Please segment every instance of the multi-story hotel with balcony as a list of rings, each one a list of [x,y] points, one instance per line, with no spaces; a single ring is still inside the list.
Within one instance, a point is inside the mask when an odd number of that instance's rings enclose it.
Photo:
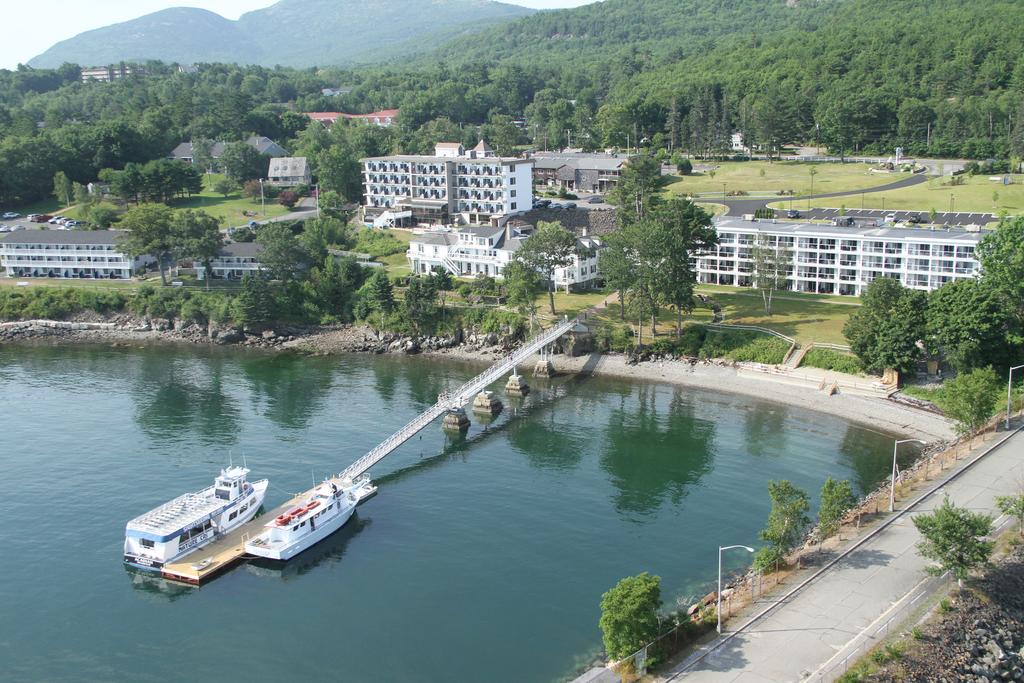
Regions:
[[[106,230],[90,231],[42,230],[26,230],[7,234],[0,242],[0,262],[8,277],[91,278],[106,279],[128,279],[147,264],[154,261],[151,257],[132,258],[123,253],[117,243],[123,231]]]
[[[505,216],[530,210],[533,206],[532,183],[532,159],[498,158],[486,143],[482,141],[474,148],[466,151],[459,143],[438,143],[434,156],[403,155],[363,159],[364,201],[364,223],[378,227],[424,224],[435,225],[474,224],[489,221],[492,217]]]
[[[699,283],[744,286],[752,286],[754,282],[753,249],[762,235],[769,246],[784,248],[792,254],[788,288],[793,291],[827,294],[860,295],[871,281],[879,277],[893,277],[913,289],[932,290],[951,280],[975,277],[980,268],[974,252],[984,232],[959,229],[944,229],[880,227],[848,227],[723,219],[716,223],[719,240],[715,253],[701,255],[696,260]]]

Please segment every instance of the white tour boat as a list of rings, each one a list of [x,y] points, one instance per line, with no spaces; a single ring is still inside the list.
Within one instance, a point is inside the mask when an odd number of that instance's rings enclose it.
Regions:
[[[377,489],[366,476],[349,483],[336,479],[329,479],[315,488],[302,504],[280,515],[266,525],[264,531],[246,543],[245,550],[248,554],[273,560],[286,561],[331,535],[345,524],[351,516],[359,502],[375,494]]]
[[[247,468],[233,466],[221,471],[212,486],[197,492],[185,494],[127,523],[124,547],[124,563],[143,570],[160,571],[162,566],[195,551],[253,518],[262,504],[268,484],[266,479],[250,483],[246,480]]]

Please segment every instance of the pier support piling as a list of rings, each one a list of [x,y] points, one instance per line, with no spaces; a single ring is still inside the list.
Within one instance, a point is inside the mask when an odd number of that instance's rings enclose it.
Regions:
[[[530,390],[530,387],[523,377],[517,374],[513,374],[509,378],[506,384],[505,389],[506,393],[511,396],[522,397],[528,394]]]
[[[472,411],[476,414],[491,416],[496,415],[503,409],[503,405],[500,399],[491,391],[481,391],[475,398],[473,404]]]
[[[445,415],[442,422],[442,429],[446,431],[457,432],[461,432],[466,430],[470,427],[470,422],[463,408],[455,408],[449,410]]]
[[[549,359],[542,359],[537,361],[533,373],[535,377],[548,378],[554,377],[556,374],[555,368]]]

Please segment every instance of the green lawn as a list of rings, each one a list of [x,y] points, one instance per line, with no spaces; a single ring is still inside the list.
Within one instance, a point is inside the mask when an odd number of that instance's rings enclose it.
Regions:
[[[38,287],[105,289],[126,289],[130,290],[139,287],[142,283],[137,280],[109,280],[85,279],[15,278],[3,276],[0,279],[0,286],[18,286],[18,282],[28,282],[29,286]],[[159,284],[159,276],[153,284]]]
[[[927,182],[894,191],[864,195],[864,208],[904,210],[914,210],[926,213],[934,208],[938,212],[974,212],[999,214],[1002,210],[1014,215],[1024,213],[1024,175],[1013,175],[1013,184],[1004,186],[1001,182],[990,181],[988,176],[965,177],[964,185],[958,186],[942,185],[937,178],[931,178]],[[838,208],[844,204],[848,208],[861,208],[861,195],[847,197],[813,200],[813,205],[819,207]],[[784,203],[778,203],[771,206],[782,209]]]
[[[816,163],[781,161],[770,163],[766,161],[720,162],[712,177],[710,172],[695,173],[689,176],[674,176],[675,181],[667,186],[670,191],[679,194],[722,193],[724,184],[726,191],[765,192],[794,191],[799,195],[811,193],[811,168],[817,172],[813,180],[813,194],[819,194],[843,191],[851,191],[884,185],[906,177],[911,174],[903,173],[880,174],[868,172],[871,166],[866,164]]]
[[[212,191],[212,185],[223,176],[216,174],[205,176],[203,192],[190,198],[172,201],[169,205],[177,209],[200,209],[233,226],[245,225],[249,220],[278,217],[291,211],[270,198],[266,202],[266,216],[262,212],[260,199],[243,197],[240,191],[226,197]],[[256,216],[250,217],[243,214],[247,211],[256,212]]]

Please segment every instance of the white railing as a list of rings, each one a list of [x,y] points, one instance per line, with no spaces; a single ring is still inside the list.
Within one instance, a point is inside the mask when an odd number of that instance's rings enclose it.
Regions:
[[[386,439],[339,474],[338,478],[345,480],[352,480],[364,473],[445,412],[460,408],[471,400],[475,395],[530,356],[568,332],[577,323],[577,319],[566,319],[548,330],[543,331],[514,352],[464,384],[454,391],[441,395],[436,403]]]

